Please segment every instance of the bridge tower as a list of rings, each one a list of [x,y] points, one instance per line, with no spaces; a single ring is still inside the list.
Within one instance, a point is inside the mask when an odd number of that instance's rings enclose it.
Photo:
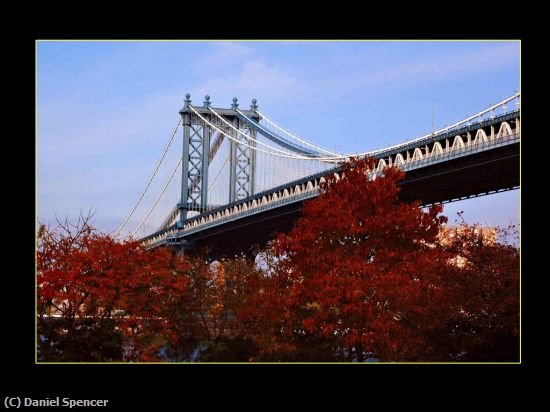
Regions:
[[[255,147],[255,142],[246,138],[243,133],[252,139],[256,139],[256,130],[243,121],[237,111],[239,105],[237,98],[233,98],[233,102],[230,109],[220,108],[213,109],[228,123],[234,127],[229,126],[212,113],[209,108],[211,107],[210,96],[206,95],[202,107],[191,105],[190,94],[186,94],[183,107],[179,112],[182,117],[183,133],[183,150],[181,200],[178,204],[179,216],[178,227],[183,228],[188,217],[188,213],[191,209],[201,211],[206,211],[208,204],[208,170],[211,162],[226,136],[218,132],[211,126],[197,116],[190,108],[191,107],[210,123],[234,139],[230,141],[229,170],[229,203],[255,194],[256,152],[249,147],[239,144],[235,140],[244,142],[249,146]],[[255,111],[258,107],[254,98],[250,110],[239,110],[244,114],[255,121],[259,121],[259,116]]]

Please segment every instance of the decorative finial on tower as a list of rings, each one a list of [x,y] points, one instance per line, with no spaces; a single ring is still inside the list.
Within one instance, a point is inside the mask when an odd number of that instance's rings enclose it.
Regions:
[[[258,108],[257,104],[257,100],[256,99],[252,99],[251,111],[255,112]]]
[[[208,95],[205,96],[204,107],[206,108],[210,107],[211,103],[210,100],[210,96]]]
[[[231,108],[234,110],[238,109],[238,105],[237,101],[238,101],[237,97],[235,97],[231,100],[233,101]]]
[[[185,103],[184,107],[188,107],[189,106],[191,102],[190,98],[190,94],[188,92],[185,96],[185,98],[184,103]]]

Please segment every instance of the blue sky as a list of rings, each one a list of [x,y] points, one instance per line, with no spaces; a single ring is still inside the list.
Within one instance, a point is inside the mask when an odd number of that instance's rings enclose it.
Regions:
[[[126,216],[144,187],[177,121],[185,94],[190,92],[193,104],[201,104],[208,93],[214,107],[229,107],[233,97],[237,96],[242,107],[247,108],[252,98],[257,98],[260,110],[289,130],[319,145],[350,153],[383,147],[420,136],[431,130],[432,107],[436,107],[435,126],[439,128],[479,111],[519,90],[520,68],[520,45],[516,41],[496,42],[60,42],[40,41],[37,46],[38,160],[38,220],[49,223],[54,216],[76,218],[81,210],[96,209],[95,225],[105,231],[113,231]],[[519,222],[519,190],[450,204],[444,208],[452,223],[458,210],[464,210],[466,220],[492,226]]]

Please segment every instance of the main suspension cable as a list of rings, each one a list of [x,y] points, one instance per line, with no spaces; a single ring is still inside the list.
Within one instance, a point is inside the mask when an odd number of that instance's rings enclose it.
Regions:
[[[315,158],[303,156],[295,155],[287,155],[269,152],[253,146],[251,146],[244,142],[236,139],[232,136],[224,132],[210,122],[205,118],[198,113],[190,104],[189,106],[190,110],[194,112],[200,119],[211,127],[215,130],[227,137],[231,140],[239,144],[250,148],[256,151],[264,153],[269,155],[286,158],[290,158],[302,160],[320,160],[333,159],[331,158]]]
[[[179,160],[170,177],[161,192],[158,196],[153,205],[149,210],[148,212],[142,220],[137,228],[132,232],[131,236],[135,236],[134,235],[141,227],[152,211],[156,206],[175,174],[177,170],[183,159],[183,155],[182,155]]]
[[[137,208],[139,204],[143,198],[150,185],[156,174],[166,154],[173,140],[182,121],[181,116],[168,143],[149,180],[145,188],[141,194],[138,200],[129,214],[122,224],[113,235],[113,238],[116,238],[122,229],[126,224]]]
[[[272,121],[266,116],[262,113],[257,110],[255,110],[256,113],[261,116],[261,118],[265,120],[272,125],[290,137],[291,137],[306,145],[316,149],[336,156],[341,155],[341,154],[327,150],[321,147],[312,144],[304,140],[303,140],[284,129],[276,124]]]
[[[275,148],[256,139],[244,133],[240,130],[236,128],[232,125],[215,111],[210,107],[209,106],[209,110],[217,117],[223,122],[238,133],[245,137],[245,138],[268,148],[275,151],[292,156],[293,156],[297,155],[295,153],[289,152]],[[316,158],[311,158],[314,159]]]

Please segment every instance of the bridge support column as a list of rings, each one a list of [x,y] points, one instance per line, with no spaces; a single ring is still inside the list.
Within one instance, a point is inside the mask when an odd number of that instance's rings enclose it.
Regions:
[[[232,139],[230,142],[230,161],[229,192],[229,203],[235,202],[236,198],[236,175],[237,153],[237,145]],[[237,132],[230,128],[229,132],[237,141],[239,137]],[[233,126],[237,129],[239,129],[238,119],[234,117],[233,122]]]
[[[256,150],[248,149],[249,151],[249,195],[255,194],[256,159]],[[252,138],[256,140],[256,130],[250,130],[250,134]],[[255,147],[256,145],[253,141],[250,145]]]
[[[184,108],[180,112],[182,116],[183,132],[183,149],[182,172],[181,197],[178,207],[180,212],[179,227],[183,228],[188,217],[189,210],[194,208],[204,210],[207,205],[208,198],[207,194],[208,190],[208,170],[210,147],[210,137],[212,133],[210,126],[205,124],[192,113],[189,109],[191,102],[189,93],[187,93]],[[204,108],[210,106],[209,96],[205,96]]]
[[[201,204],[201,209],[206,210],[208,203],[208,172],[209,166],[210,144],[210,139],[213,131],[209,125],[205,124],[203,125],[202,144],[202,157],[201,164],[202,162],[201,181],[201,199],[200,206]],[[207,108],[210,106],[209,96],[207,95],[205,98],[204,107]],[[211,122],[211,115],[209,115],[207,119]]]
[[[229,198],[230,203],[240,199],[248,197],[254,193],[255,171],[256,154],[254,150],[244,145],[240,145],[234,141],[230,142],[230,175]],[[233,127],[251,138],[249,140],[241,134],[232,129],[232,135],[235,139],[254,147],[255,143],[252,139],[256,139],[256,131],[249,127],[236,116],[233,120]],[[236,110],[238,107],[237,99],[233,98],[232,109]]]
[[[189,206],[188,202],[189,198],[189,188],[188,184],[189,176],[189,170],[190,152],[189,154],[190,141],[191,115],[189,111],[185,113],[181,113],[182,117],[183,133],[183,150],[181,188],[181,194],[180,203],[178,203],[179,215],[179,220],[178,225],[182,228],[184,227],[187,217],[187,213]],[[186,94],[186,98],[184,101],[184,109],[187,109],[191,102],[189,94]]]
[[[249,180],[250,194],[251,195],[255,194],[256,190],[255,184],[256,178],[256,150],[249,150],[250,154],[250,159],[249,157],[250,164],[249,168],[250,168]],[[251,111],[256,112],[258,108],[257,100],[253,98],[251,106]],[[255,141],[257,137],[257,133],[255,129],[250,129],[250,135]],[[256,145],[253,141],[251,145],[252,146],[256,147]]]

